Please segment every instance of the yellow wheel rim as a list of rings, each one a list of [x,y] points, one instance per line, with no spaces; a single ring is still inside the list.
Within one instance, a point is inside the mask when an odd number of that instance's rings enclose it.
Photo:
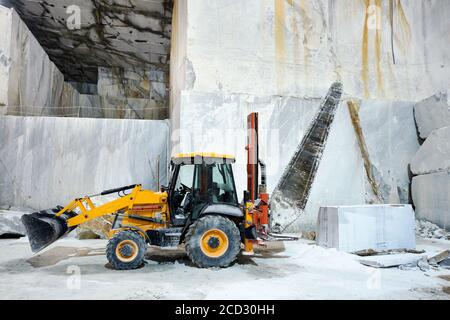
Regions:
[[[217,258],[223,255],[227,251],[229,244],[228,238],[226,234],[222,231],[218,229],[210,229],[203,234],[200,240],[200,244],[202,252],[209,257]]]
[[[139,248],[138,250],[138,246],[134,241],[130,240],[122,240],[117,246],[115,250],[115,253],[118,259],[123,262],[130,262],[134,260],[138,254]]]

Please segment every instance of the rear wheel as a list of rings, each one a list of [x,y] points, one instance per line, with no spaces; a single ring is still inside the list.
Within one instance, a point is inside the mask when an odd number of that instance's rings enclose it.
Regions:
[[[136,232],[129,230],[117,232],[115,236],[109,240],[106,250],[107,259],[114,269],[121,270],[127,270],[139,268],[143,263],[146,250],[146,243],[144,238]]]
[[[202,268],[213,267],[227,267],[235,260],[240,250],[241,239],[239,230],[234,222],[227,218],[217,215],[209,215],[201,218],[191,225],[186,235],[186,252],[193,263]]]

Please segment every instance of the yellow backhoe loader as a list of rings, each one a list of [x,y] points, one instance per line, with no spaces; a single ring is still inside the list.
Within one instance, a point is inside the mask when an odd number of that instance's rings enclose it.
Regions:
[[[232,167],[235,160],[233,156],[211,153],[202,153],[180,154],[171,159],[171,177],[168,185],[157,192],[142,189],[141,185],[133,185],[104,191],[97,195],[117,194],[121,197],[102,205],[96,207],[91,199],[94,195],[76,199],[65,206],[24,215],[21,220],[25,226],[31,247],[33,252],[38,252],[84,223],[104,215],[115,215],[106,250],[107,259],[115,269],[125,270],[137,268],[143,263],[147,245],[163,247],[175,247],[183,243],[190,259],[199,267],[226,267],[234,261],[242,249],[247,253],[252,253],[254,243],[261,240],[276,239],[291,240],[291,238],[272,235],[269,231],[269,208],[265,182],[265,167],[258,157],[257,113],[253,113],[248,116],[248,162],[247,166],[248,184],[242,204],[238,202]],[[258,182],[258,173],[261,167],[261,186]]]

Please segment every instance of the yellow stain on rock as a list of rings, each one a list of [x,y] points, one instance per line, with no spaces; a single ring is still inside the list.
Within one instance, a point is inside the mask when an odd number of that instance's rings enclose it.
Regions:
[[[275,21],[274,25],[275,31],[276,70],[277,86],[279,91],[281,91],[283,85],[284,77],[285,48],[285,0],[274,0],[275,14]]]
[[[410,39],[411,37],[411,28],[405,13],[403,8],[401,0],[398,0],[397,3],[398,13],[399,11],[400,22],[402,26]]]
[[[365,17],[364,21],[362,43],[361,76],[363,84],[364,97],[369,99],[373,92],[370,85],[370,68],[371,70],[369,50],[370,43],[373,43],[373,55],[375,64],[373,68],[376,74],[377,95],[382,96],[384,93],[384,88],[382,68],[382,0],[374,0],[374,4],[372,4],[371,0],[364,0],[365,10]],[[371,42],[371,34],[374,34],[374,38]]]
[[[408,49],[409,45],[411,41],[411,27],[409,23],[402,4],[401,0],[397,0],[397,6],[398,21],[400,28],[401,29],[396,32],[396,40],[400,46],[404,53],[406,53]],[[398,36],[397,35],[398,34],[400,34],[400,37]]]
[[[382,51],[382,41],[381,37],[382,29],[381,31],[382,25],[382,15],[381,17],[382,11],[382,5],[381,0],[376,0],[376,5],[379,9],[380,10],[376,12],[380,14],[381,15],[377,18],[376,39],[375,43],[376,49],[376,61],[377,79],[377,83],[378,93],[381,97],[384,93],[383,77],[381,65],[382,61],[381,53]]]
[[[361,155],[364,162],[364,166],[368,180],[371,186],[373,194],[376,198],[378,203],[382,203],[378,186],[374,177],[373,168],[363,132],[359,115],[360,109],[360,102],[355,100],[348,100],[347,105],[350,116],[352,123],[356,136]]]
[[[313,23],[310,17],[308,16],[307,11],[306,4],[307,6],[307,1],[305,0],[301,0],[300,7],[300,14],[302,19],[303,27],[304,41],[303,41],[304,63],[305,81],[308,81],[309,75],[309,63],[310,63],[309,59],[310,55],[309,46],[310,38],[312,38],[311,32],[310,31],[310,27],[311,27]]]
[[[291,20],[291,25],[293,36],[294,45],[293,46],[293,52],[295,61],[297,62],[299,54],[299,49],[300,45],[299,36],[298,24],[297,17],[296,15],[292,15]]]
[[[284,60],[285,52],[285,35],[284,31],[285,23],[285,9],[284,0],[275,0],[275,36],[276,52],[277,60]]]

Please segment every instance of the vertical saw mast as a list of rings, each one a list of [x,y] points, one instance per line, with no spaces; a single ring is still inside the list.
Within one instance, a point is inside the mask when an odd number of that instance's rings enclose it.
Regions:
[[[255,228],[256,233],[261,236],[266,236],[269,232],[269,204],[268,206],[269,198],[266,189],[266,172],[264,163],[259,158],[258,113],[250,113],[247,118],[247,144],[246,148],[247,152],[247,182],[248,202],[251,203],[251,207],[247,212],[251,216],[252,224]],[[261,185],[259,179],[259,168],[261,168]]]
[[[246,148],[247,152],[247,189],[249,193],[249,200],[253,203],[258,197],[258,183],[259,185],[258,176],[258,164],[259,160],[258,135],[258,113],[250,113],[247,118],[247,144]]]

